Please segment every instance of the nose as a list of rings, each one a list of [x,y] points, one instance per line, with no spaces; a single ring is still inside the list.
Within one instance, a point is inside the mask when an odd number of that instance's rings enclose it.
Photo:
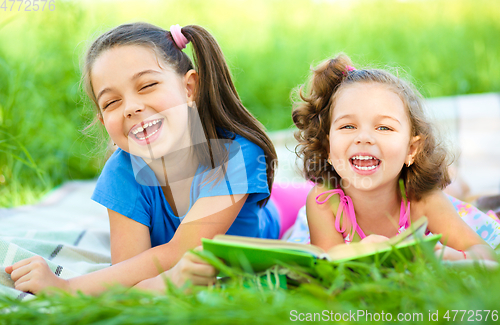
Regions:
[[[354,140],[355,143],[358,144],[371,144],[371,145],[375,144],[375,139],[371,133],[371,132],[365,130],[361,130],[356,136]]]
[[[143,111],[144,109],[143,105],[139,104],[141,103],[136,101],[130,101],[130,100],[126,103],[124,111],[124,116],[127,118],[129,118]]]

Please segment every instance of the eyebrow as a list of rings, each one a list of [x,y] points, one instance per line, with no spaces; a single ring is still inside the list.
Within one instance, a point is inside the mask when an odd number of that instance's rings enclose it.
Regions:
[[[385,119],[386,118],[391,119],[397,122],[401,125],[401,122],[397,119],[391,116],[387,115],[383,115],[379,116],[381,119]]]
[[[143,75],[150,73],[157,74],[161,73],[160,72],[155,70],[149,69],[137,73],[132,76],[131,80],[135,80],[142,76]]]
[[[400,124],[402,123],[397,119],[389,115],[379,115],[378,118],[383,119],[391,119],[395,121]],[[350,114],[345,114],[347,115],[342,115],[334,120],[333,123],[335,123],[339,121],[339,120],[351,118],[354,116]]]
[[[340,120],[350,118],[353,116],[350,114],[345,114],[347,115],[342,115],[334,120],[333,123],[335,123]]]
[[[132,81],[137,79],[146,74],[158,74],[161,72],[149,69],[147,70],[141,71],[133,75],[131,79]],[[108,87],[109,88],[104,88],[104,89],[100,91],[96,98],[98,102],[101,96],[110,91],[113,89]]]

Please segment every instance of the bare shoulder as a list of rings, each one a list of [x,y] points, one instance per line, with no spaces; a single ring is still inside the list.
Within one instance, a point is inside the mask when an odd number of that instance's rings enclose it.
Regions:
[[[318,184],[311,189],[307,197],[306,204],[306,212],[308,221],[310,225],[316,223],[319,225],[325,223],[330,223],[334,226],[334,212],[338,206],[335,205],[336,197],[333,197],[328,200],[329,201],[322,204],[317,202],[316,199],[319,195],[330,189],[323,185]],[[327,196],[321,198],[323,201]]]
[[[320,204],[316,202],[317,196],[330,189],[322,185],[317,185],[312,188],[307,197],[306,207],[306,211],[310,234],[311,244],[318,246],[326,250],[336,245],[343,243],[344,241],[341,233],[337,232],[335,226],[335,218],[332,210],[333,206],[330,201],[334,201],[333,197],[329,201],[324,204]]]
[[[319,213],[323,211],[328,212],[326,211],[331,211],[330,205],[326,204],[318,204],[316,200],[317,196],[329,190],[330,189],[325,186],[320,184],[317,184],[312,188],[308,194],[306,202],[306,208],[308,212]]]
[[[440,216],[447,215],[451,217],[459,217],[453,205],[444,192],[440,189],[436,189],[428,193],[418,201],[411,201],[411,210],[412,220],[416,220],[425,215],[427,217],[431,219],[434,216]]]
[[[329,189],[325,186],[320,184],[316,184],[309,192],[307,198],[308,201],[315,201],[315,198],[322,193],[328,190]]]
[[[449,207],[453,207],[450,201],[444,192],[440,189],[436,189],[424,195],[419,201],[411,202],[411,204],[415,206],[426,210],[441,206]]]

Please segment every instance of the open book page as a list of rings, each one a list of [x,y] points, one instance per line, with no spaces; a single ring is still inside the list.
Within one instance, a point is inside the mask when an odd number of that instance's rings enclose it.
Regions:
[[[393,237],[386,241],[374,243],[363,243],[359,242],[346,245],[338,245],[327,251],[327,256],[323,255],[320,257],[324,257],[332,261],[355,259],[357,257],[365,256],[389,250],[394,246],[399,247],[400,245],[407,246],[406,243],[412,243],[423,239],[426,231],[428,222],[426,217],[422,217],[411,224],[410,228],[398,235]]]
[[[266,239],[258,238],[237,236],[227,235],[216,235],[213,239],[214,241],[228,243],[243,245],[247,245],[253,247],[265,248],[270,249],[292,250],[310,253],[314,256],[317,257],[325,253],[325,251],[319,247],[312,245],[301,244],[288,242],[281,240]]]

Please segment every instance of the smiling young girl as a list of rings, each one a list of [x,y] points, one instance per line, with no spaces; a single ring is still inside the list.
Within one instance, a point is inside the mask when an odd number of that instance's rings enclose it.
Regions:
[[[301,100],[293,110],[293,121],[298,128],[299,154],[304,158],[304,171],[306,178],[316,183],[307,198],[306,210],[311,243],[327,250],[333,246],[354,241],[378,241],[405,231],[412,222],[424,216],[428,218],[428,231],[443,235],[441,241],[448,246],[439,249],[438,255],[444,250],[444,259],[484,258],[489,259],[493,256],[491,248],[461,219],[451,202],[442,190],[450,181],[447,169],[446,152],[435,139],[431,126],[424,114],[420,95],[405,81],[384,70],[370,69],[356,70],[347,56],[340,55],[322,63],[314,69],[309,88],[306,93],[300,92]],[[402,197],[399,181],[403,181],[408,200]]]
[[[158,270],[167,270],[164,274],[180,284],[188,279],[197,284],[206,284],[214,281],[215,269],[190,254],[182,257],[185,252],[199,245],[202,237],[211,238],[218,233],[270,238],[278,238],[279,224],[276,208],[268,200],[273,180],[276,154],[273,146],[260,124],[243,106],[234,87],[228,68],[221,51],[213,37],[203,28],[193,25],[184,27],[172,26],[170,31],[145,23],[120,25],[105,33],[95,40],[88,50],[83,71],[83,82],[90,99],[95,103],[97,120],[101,122],[118,148],[108,160],[99,179],[92,198],[108,208],[111,234],[112,267],[68,280],[60,279],[52,273],[40,257],[21,261],[6,269],[14,280],[16,289],[35,293],[48,286],[60,287],[69,291],[79,290],[92,294],[102,292],[110,284],[161,289],[164,282]],[[195,65],[183,50],[188,43],[192,43]]]

